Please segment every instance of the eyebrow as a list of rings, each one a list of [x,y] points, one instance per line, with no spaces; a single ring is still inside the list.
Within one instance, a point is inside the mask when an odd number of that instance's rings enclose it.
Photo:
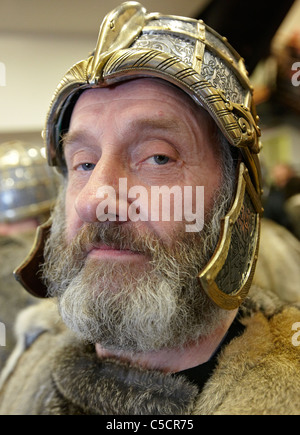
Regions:
[[[75,131],[73,132],[68,132],[63,135],[62,140],[62,146],[64,151],[66,147],[74,144],[75,143],[82,143],[88,140],[88,135],[86,132],[82,131]]]
[[[150,130],[158,130],[173,131],[176,133],[180,133],[182,123],[178,120],[167,118],[160,119],[152,118],[142,118],[130,120],[126,126],[125,125],[125,130],[129,131],[132,129],[149,131]],[[62,140],[62,146],[64,151],[67,146],[73,145],[77,143],[80,144],[88,141],[90,143],[95,141],[95,137],[93,137],[88,131],[83,130],[68,132],[63,135]]]

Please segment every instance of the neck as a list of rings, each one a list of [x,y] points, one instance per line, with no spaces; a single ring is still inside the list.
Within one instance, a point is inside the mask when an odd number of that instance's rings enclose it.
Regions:
[[[153,351],[142,353],[134,353],[117,350],[107,350],[98,343],[96,345],[96,352],[99,358],[115,358],[119,360],[128,362],[146,369],[160,370],[166,373],[173,373],[185,370],[207,362],[214,353],[223,339],[235,317],[237,313],[237,309],[228,313],[228,317],[209,337],[202,337],[197,341],[189,343],[185,346],[181,348],[173,348],[163,349],[159,351]]]

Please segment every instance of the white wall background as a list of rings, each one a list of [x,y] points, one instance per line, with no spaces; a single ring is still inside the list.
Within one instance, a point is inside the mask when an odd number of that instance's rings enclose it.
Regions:
[[[66,71],[77,61],[88,56],[89,52],[94,48],[95,38],[83,37],[53,36],[47,35],[15,34],[7,33],[0,36],[0,61],[6,66],[6,85],[0,87],[0,133],[37,131],[43,127],[45,116],[54,90]]]

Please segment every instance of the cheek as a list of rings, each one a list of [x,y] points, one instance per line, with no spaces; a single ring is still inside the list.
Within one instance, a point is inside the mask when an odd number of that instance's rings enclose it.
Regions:
[[[222,178],[220,169],[218,165],[208,165],[199,169],[192,170],[189,176],[190,185],[193,186],[193,204],[195,204],[197,199],[196,196],[196,186],[204,187],[204,207],[205,213],[209,212],[213,206],[214,199],[216,192],[220,189],[221,185],[221,180]],[[188,181],[186,184],[188,185]]]
[[[220,190],[222,181],[223,180],[222,171],[221,166],[220,168],[220,163],[217,163],[215,159],[214,159],[210,172],[208,175],[208,182],[206,185],[206,193],[207,197],[206,200],[208,209],[206,210],[210,210],[213,206],[213,201],[215,197],[217,192]]]
[[[205,184],[204,193],[204,205],[205,213],[209,212],[212,208],[214,204],[214,199],[217,191],[220,189],[221,185],[220,186],[221,180],[221,176],[217,176],[219,177],[215,177],[207,184]]]
[[[76,212],[75,206],[76,196],[68,186],[66,193],[65,209],[66,223],[66,238],[67,242],[70,242],[74,237],[81,225],[82,224]]]
[[[183,234],[185,231],[185,222],[175,222],[172,220],[170,221],[164,221],[154,222],[150,221],[146,223],[147,227],[147,231],[153,234],[161,240],[166,246],[170,246],[174,245],[174,241],[177,240],[179,234]]]

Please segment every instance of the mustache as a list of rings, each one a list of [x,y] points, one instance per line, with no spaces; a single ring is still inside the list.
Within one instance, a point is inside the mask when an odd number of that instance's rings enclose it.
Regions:
[[[87,257],[89,252],[94,248],[98,248],[105,245],[114,249],[123,250],[130,250],[137,253],[141,253],[151,258],[155,257],[156,253],[163,250],[165,252],[169,251],[168,248],[160,238],[152,233],[140,234],[135,228],[127,226],[126,224],[120,224],[115,222],[95,223],[87,223],[82,226],[69,245],[67,249],[70,250],[70,254],[79,261],[83,260]]]
[[[106,245],[115,249],[124,249],[142,253],[149,258],[149,265],[154,264],[161,256],[165,257],[165,251],[163,244],[159,238],[152,234],[141,234],[137,229],[116,222],[94,223],[85,223],[78,231],[71,241],[67,241],[65,236],[66,232],[66,222],[57,220],[57,224],[53,228],[49,238],[46,242],[44,253],[44,262],[41,267],[41,271],[44,281],[48,287],[50,295],[52,286],[55,292],[61,287],[60,292],[87,266],[89,252],[94,248]]]

